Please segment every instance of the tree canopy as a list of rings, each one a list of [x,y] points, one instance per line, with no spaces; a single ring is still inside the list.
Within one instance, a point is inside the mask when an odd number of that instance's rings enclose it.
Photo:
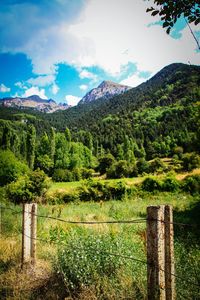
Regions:
[[[189,23],[193,23],[194,25],[198,25],[200,22],[200,0],[153,0],[157,7],[151,7],[147,9],[147,12],[151,12],[151,15],[154,16],[158,15],[161,17],[161,21],[163,21],[163,28],[166,28],[166,32],[169,34],[171,30],[179,18],[182,16],[184,17],[186,22],[189,27],[192,34],[194,38],[197,43],[199,50],[200,46],[197,39],[194,34],[189,24]]]

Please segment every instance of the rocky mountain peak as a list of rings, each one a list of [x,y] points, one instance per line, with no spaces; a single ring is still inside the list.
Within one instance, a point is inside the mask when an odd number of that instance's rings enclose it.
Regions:
[[[96,100],[100,98],[104,99],[108,99],[116,95],[123,93],[131,88],[131,87],[123,85],[110,81],[103,81],[98,87],[93,89],[84,96],[79,103],[80,104],[88,103],[92,101]]]

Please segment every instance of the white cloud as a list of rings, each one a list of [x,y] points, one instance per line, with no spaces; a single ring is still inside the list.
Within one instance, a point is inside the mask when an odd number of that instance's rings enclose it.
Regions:
[[[34,72],[39,75],[49,74],[44,78],[40,78],[44,83],[35,84],[37,79],[31,78],[32,84],[39,86],[44,85],[45,80],[50,80],[50,76],[55,75],[58,63],[65,63],[75,66],[80,72],[80,78],[88,78],[95,80],[94,73],[93,77],[89,77],[92,73],[88,72],[85,68],[93,66],[97,66],[114,76],[119,76],[123,71],[128,62],[136,63],[139,70],[152,72],[153,74],[166,65],[176,62],[199,64],[200,60],[200,53],[195,53],[196,45],[188,28],[183,29],[181,39],[174,39],[169,36],[161,26],[154,26],[146,27],[151,23],[157,21],[157,16],[153,17],[148,13],[146,13],[146,8],[151,6],[152,1],[132,0],[90,0],[82,1],[82,6],[77,5],[76,1],[70,1],[59,0],[46,2],[47,8],[42,4],[35,4],[28,2],[9,6],[10,11],[0,13],[0,26],[2,33],[0,36],[0,50],[6,52],[17,52],[24,53],[31,59]],[[26,13],[31,10],[31,14]],[[51,19],[49,16],[49,11],[51,14]]]
[[[52,88],[52,93],[55,95],[58,93],[59,89],[58,85],[55,83],[53,83]]]
[[[35,86],[42,87],[47,86],[51,84],[55,81],[55,75],[51,74],[47,75],[39,76],[35,78],[31,78],[27,80],[28,83]]]
[[[145,81],[145,79],[140,77],[136,74],[135,74],[128,76],[128,77],[120,82],[120,84],[129,86],[134,87],[138,86],[140,84]]]
[[[26,90],[25,89],[24,95],[23,93],[22,97],[28,97],[33,95],[37,95],[41,98],[44,99],[48,99],[46,95],[45,94],[45,90],[43,89],[39,89],[38,87],[34,87],[34,86],[30,88]]]
[[[88,86],[83,84],[84,85],[81,85],[79,86],[80,90],[84,91],[87,90]]]
[[[77,105],[77,104],[81,99],[81,98],[76,96],[70,95],[66,95],[66,97],[65,98],[68,104],[69,105],[73,106]]]
[[[83,21],[70,27],[70,32],[80,40],[86,38],[91,42],[95,50],[91,55],[92,64],[100,67],[109,73],[116,76],[122,72],[122,67],[129,62],[136,63],[138,67],[141,71],[148,71],[155,73],[163,67],[171,63],[178,62],[188,63],[188,60],[195,64],[199,64],[200,58],[200,54],[193,52],[196,46],[193,42],[193,39],[187,27],[182,32],[181,40],[177,40],[170,37],[161,26],[156,26],[146,27],[151,23],[157,21],[158,17],[153,17],[148,13],[146,13],[146,8],[151,6],[151,1],[131,0],[91,0],[83,13]]]
[[[94,82],[98,81],[97,80],[97,75],[93,73],[86,70],[87,69],[82,69],[81,71],[80,69],[79,77],[82,79],[86,79],[84,78],[89,79],[90,79]]]
[[[0,92],[3,93],[10,92],[11,89],[10,88],[6,86],[2,83],[1,85],[0,83]]]
[[[25,87],[23,82],[16,82],[14,85],[20,88],[21,89],[27,88]]]

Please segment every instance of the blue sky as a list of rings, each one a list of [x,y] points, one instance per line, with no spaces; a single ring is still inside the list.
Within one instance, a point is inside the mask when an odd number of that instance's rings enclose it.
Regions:
[[[197,50],[195,42],[183,18],[177,24],[169,37],[162,28],[159,20],[146,13],[146,8],[151,6],[151,1],[135,0],[42,0],[1,0],[0,7],[0,98],[12,96],[29,96],[35,93],[45,99],[52,98],[58,102],[67,102],[71,105],[75,105],[88,91],[97,86],[104,80],[110,80],[135,87],[146,80],[166,65],[176,62],[199,64],[200,60],[200,54]],[[200,40],[200,28],[194,28],[196,35]]]

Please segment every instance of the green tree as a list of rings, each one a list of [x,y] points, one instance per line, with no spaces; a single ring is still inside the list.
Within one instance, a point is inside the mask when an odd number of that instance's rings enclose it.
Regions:
[[[200,46],[198,40],[194,34],[189,24],[193,22],[195,26],[196,25],[200,23],[200,5],[199,0],[153,0],[157,7],[152,7],[147,9],[147,12],[151,12],[151,16],[155,16],[159,14],[160,17],[163,22],[163,28],[166,28],[166,32],[169,34],[171,30],[179,18],[182,16],[184,17],[197,44],[200,50]]]
[[[51,155],[50,155],[53,162],[54,162],[55,148],[55,131],[53,127],[51,127],[50,136],[50,149]]]
[[[34,126],[33,125],[29,125],[28,127],[27,138],[27,161],[30,168],[31,169],[33,169],[35,160],[35,156],[36,142],[36,131]]]
[[[114,162],[115,160],[112,154],[109,154],[105,155],[99,158],[99,162],[98,171],[99,171],[101,175],[106,173],[106,170],[111,167],[111,166]]]
[[[71,140],[71,133],[68,127],[66,127],[65,132],[65,137],[68,143],[69,142],[70,144]]]
[[[11,181],[16,181],[19,177],[20,176],[25,173],[28,172],[28,168],[26,164],[20,161],[15,156],[10,150],[0,150],[0,186],[3,186],[7,184],[13,182]]]

